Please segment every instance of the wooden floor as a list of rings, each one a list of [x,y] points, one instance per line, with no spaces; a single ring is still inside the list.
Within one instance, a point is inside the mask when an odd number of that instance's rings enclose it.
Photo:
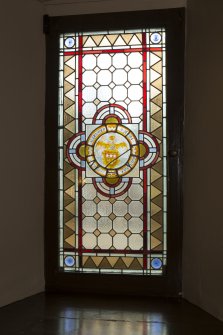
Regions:
[[[40,335],[44,334],[49,335],[123,335],[223,335],[223,323],[217,320],[198,308],[184,301],[176,301],[161,299],[112,298],[81,297],[77,297],[69,295],[48,295],[40,294],[24,300],[7,306],[0,309],[0,335],[6,335],[11,334]]]

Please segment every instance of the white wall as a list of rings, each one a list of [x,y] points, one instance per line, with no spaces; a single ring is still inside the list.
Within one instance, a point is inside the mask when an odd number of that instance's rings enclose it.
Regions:
[[[1,5],[0,18],[1,44],[0,60],[1,68],[0,91],[0,102],[1,120],[0,124],[1,152],[1,180],[0,195],[1,199],[0,224],[0,306],[10,303],[44,290],[43,255],[43,208],[44,200],[43,196],[44,174],[44,36],[42,32],[42,7],[39,3],[29,0],[10,0]]]
[[[183,260],[184,288],[184,296],[189,300],[219,318],[223,320],[223,217],[222,213],[223,207],[222,200],[223,180],[222,173],[223,169],[222,146],[223,141],[222,134],[223,116],[222,107],[223,85],[223,47],[222,43],[223,29],[223,0],[188,0],[188,15],[186,85],[186,116],[185,139],[185,185],[184,228],[184,256]]]
[[[143,10],[158,9],[167,8],[184,7],[187,0],[73,0],[63,1],[67,4],[62,4],[63,0],[53,0],[49,1],[45,0],[45,10],[47,14],[52,16],[65,15],[72,15],[94,13],[115,12],[124,11]]]

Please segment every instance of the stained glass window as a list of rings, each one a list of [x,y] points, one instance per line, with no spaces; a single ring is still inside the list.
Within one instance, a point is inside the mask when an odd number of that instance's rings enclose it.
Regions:
[[[166,264],[167,252],[167,161],[166,114],[166,44],[165,29],[151,29],[74,33],[60,35],[58,132],[59,174],[59,259],[60,269],[65,272],[108,273],[146,275],[162,275]]]

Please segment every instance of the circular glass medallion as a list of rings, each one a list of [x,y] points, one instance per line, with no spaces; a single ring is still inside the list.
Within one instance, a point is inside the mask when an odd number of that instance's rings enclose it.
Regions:
[[[99,138],[95,144],[94,149],[94,153],[96,161],[104,168],[115,169],[119,168],[125,164],[128,160],[130,156],[130,147],[129,143],[123,135],[113,132],[109,132],[99,137]]]
[[[66,256],[66,257],[64,261],[66,266],[70,267],[74,266],[75,262],[74,257],[70,256]]]
[[[162,262],[160,258],[154,258],[153,260],[152,258],[151,264],[153,268],[153,269],[157,270],[161,268],[162,264]]]
[[[151,35],[151,39],[152,43],[156,44],[160,43],[162,38],[160,34],[158,33],[154,33]]]
[[[74,46],[75,42],[74,38],[70,37],[68,37],[65,41],[65,46],[68,48],[72,48]]]
[[[89,167],[97,174],[103,177],[108,178],[117,178],[126,175],[131,172],[136,165],[139,159],[138,152],[138,142],[134,133],[128,128],[122,125],[114,124],[105,124],[94,129],[87,139],[86,152],[86,157]]]

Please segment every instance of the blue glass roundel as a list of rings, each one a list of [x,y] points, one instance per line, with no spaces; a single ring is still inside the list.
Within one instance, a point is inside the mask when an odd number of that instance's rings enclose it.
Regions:
[[[68,37],[65,41],[65,46],[68,48],[72,48],[74,46],[75,42],[74,38],[70,37]]]
[[[75,262],[74,257],[70,256],[67,256],[64,261],[66,266],[70,267],[74,266]]]
[[[151,38],[152,43],[156,44],[160,43],[162,38],[160,34],[158,33],[153,33],[150,38]]]
[[[151,264],[153,268],[153,269],[157,270],[161,268],[162,264],[162,262],[160,258],[154,258],[153,260],[152,258]]]

